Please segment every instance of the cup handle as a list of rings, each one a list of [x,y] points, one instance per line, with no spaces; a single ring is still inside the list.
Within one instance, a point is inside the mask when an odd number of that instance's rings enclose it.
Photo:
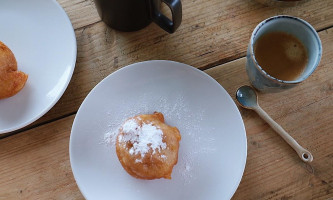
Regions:
[[[174,33],[181,23],[182,19],[182,5],[180,0],[159,0],[165,3],[170,9],[172,14],[172,20],[171,20],[160,12],[159,8],[156,6],[153,7],[152,15],[153,21],[163,29],[168,32],[170,33]]]

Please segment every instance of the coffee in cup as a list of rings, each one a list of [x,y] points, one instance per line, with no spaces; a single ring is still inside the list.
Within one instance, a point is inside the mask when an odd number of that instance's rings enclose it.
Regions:
[[[282,89],[290,88],[303,81],[315,70],[319,63],[321,58],[322,50],[321,42],[317,33],[311,25],[305,21],[291,16],[275,16],[260,23],[254,30],[251,37],[247,53],[247,59],[246,68],[251,84],[260,91],[279,91]]]
[[[272,32],[261,36],[256,42],[254,46],[254,51],[255,57],[258,63],[265,72],[274,77],[278,79],[283,80],[289,81],[296,80],[303,72],[305,68],[308,61],[308,57],[306,49],[302,43],[297,38],[290,34],[283,32]]]

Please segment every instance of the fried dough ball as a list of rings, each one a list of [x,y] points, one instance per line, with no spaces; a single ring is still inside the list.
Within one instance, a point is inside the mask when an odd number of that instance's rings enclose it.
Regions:
[[[28,75],[20,71],[17,71],[17,63],[14,55],[12,52],[4,43],[0,42],[0,99],[7,98],[12,96],[18,93],[24,86],[27,80],[28,76]]]
[[[139,179],[145,179],[149,180],[162,178],[171,179],[171,175],[173,168],[177,163],[178,159],[179,142],[181,138],[179,131],[176,127],[172,127],[164,123],[164,117],[162,113],[156,112],[154,114],[138,115],[126,120],[122,126],[120,127],[116,142],[116,152],[119,160],[125,170],[132,176]]]

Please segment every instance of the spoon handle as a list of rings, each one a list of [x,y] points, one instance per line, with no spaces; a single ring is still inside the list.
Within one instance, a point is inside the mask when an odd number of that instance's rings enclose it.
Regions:
[[[300,158],[305,162],[312,162],[313,158],[312,154],[307,150],[297,143],[297,141],[292,137],[277,123],[258,105],[258,106],[253,109],[258,113],[260,117],[266,121],[273,129],[295,150]]]

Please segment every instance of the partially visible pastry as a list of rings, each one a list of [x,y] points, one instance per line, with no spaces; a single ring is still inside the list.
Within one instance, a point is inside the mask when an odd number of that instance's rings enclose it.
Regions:
[[[12,96],[18,93],[24,86],[27,80],[28,76],[28,75],[22,72],[17,70],[17,63],[14,55],[12,52],[4,43],[0,42],[0,99],[7,98]]]
[[[173,168],[177,163],[178,159],[179,142],[181,138],[179,131],[176,127],[172,127],[164,123],[164,117],[162,113],[156,112],[154,114],[138,115],[126,120],[120,128],[116,143],[116,152],[119,160],[125,170],[133,177],[141,179],[157,179],[162,178],[171,179],[171,175]]]

